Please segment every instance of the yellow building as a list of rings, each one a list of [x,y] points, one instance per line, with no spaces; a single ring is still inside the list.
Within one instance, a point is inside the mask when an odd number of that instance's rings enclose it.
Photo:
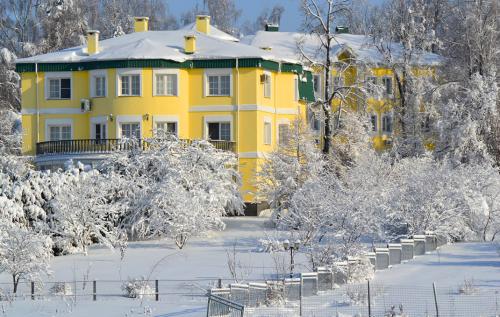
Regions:
[[[148,18],[136,18],[134,33],[99,41],[99,31],[88,31],[87,45],[18,60],[15,68],[21,75],[23,142],[23,154],[33,156],[37,165],[43,169],[61,167],[69,158],[87,164],[94,164],[115,148],[122,137],[149,138],[158,127],[166,129],[182,139],[210,139],[218,148],[234,151],[239,159],[239,170],[243,177],[242,192],[248,204],[246,214],[256,214],[260,206],[252,201],[252,181],[256,166],[263,156],[286,138],[289,124],[299,114],[305,116],[307,102],[314,100],[312,76],[298,61],[276,52],[241,43],[235,38],[210,25],[210,16],[198,16],[195,23],[177,31],[148,31]]]
[[[386,63],[384,57],[373,44],[373,40],[369,37],[362,35],[349,34],[347,28],[338,28],[338,32],[333,41],[331,56],[333,64],[330,74],[330,92],[338,91],[344,98],[335,97],[332,102],[335,111],[342,102],[344,108],[365,112],[372,123],[371,135],[375,149],[382,150],[391,146],[394,131],[393,118],[393,106],[398,98],[393,71]],[[256,34],[243,38],[243,42],[256,47],[264,48],[270,52],[278,53],[286,58],[306,60],[310,66],[314,62],[324,63],[321,50],[322,44],[316,35],[291,32],[279,32],[279,26],[273,25]],[[415,60],[415,70],[426,73],[440,64],[441,59],[437,54],[426,53]],[[311,67],[316,70],[313,75],[313,83],[315,99],[324,99],[325,76],[319,68]],[[322,129],[321,120],[313,119],[313,114],[308,115],[310,127],[320,135]],[[397,43],[391,43],[396,63],[399,57],[397,53],[402,51],[401,45]],[[303,58],[304,54],[308,58]]]

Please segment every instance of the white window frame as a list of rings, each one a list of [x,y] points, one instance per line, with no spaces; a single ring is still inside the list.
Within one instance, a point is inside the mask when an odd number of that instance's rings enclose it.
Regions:
[[[204,70],[203,87],[203,93],[204,97],[232,97],[233,95],[233,78],[232,69],[230,68],[222,68],[220,69],[206,69]],[[230,91],[229,95],[210,95],[209,92],[209,76],[229,76],[230,78]]]
[[[383,95],[390,96],[392,96],[394,93],[394,82],[393,77],[389,76],[383,76],[381,80],[381,81],[383,85]],[[384,81],[387,80],[388,78],[391,82],[391,93],[388,93],[387,91],[387,87]]]
[[[179,133],[180,127],[179,118],[178,116],[170,115],[160,115],[156,116],[153,116],[153,129],[154,129],[158,128],[156,127],[158,123],[176,123],[177,126],[176,137],[179,137]]]
[[[281,118],[283,119],[278,119],[276,123],[276,142],[278,146],[282,146],[281,145],[279,142],[280,138],[279,133],[279,126],[281,125],[285,125],[285,124],[289,126],[289,130],[290,128],[290,121],[289,119],[285,119]]]
[[[90,72],[90,89],[91,97],[94,98],[104,98],[108,96],[108,82],[107,70],[93,70],[91,71]],[[96,78],[98,77],[104,77],[105,83],[104,92],[104,96],[98,96],[96,90]]]
[[[143,119],[141,115],[118,115],[116,118],[116,134],[117,138],[122,138],[122,134],[121,125],[124,124],[133,124],[137,123],[139,124],[140,136],[142,139],[143,135],[143,130],[142,123]]]
[[[294,75],[294,83],[293,81],[294,89],[294,99],[295,101],[299,101],[300,98],[299,93],[299,78],[297,74],[295,77]]]
[[[380,131],[383,133],[381,134],[391,135],[394,131],[394,116],[392,111],[388,112],[382,113],[381,118],[381,124]],[[386,117],[391,117],[391,131],[386,131],[384,128],[384,118]]]
[[[313,74],[313,82],[315,97],[317,98],[321,98],[323,97],[322,92],[322,78],[321,74]],[[318,87],[316,87],[315,83],[315,79],[317,79],[318,85]]]
[[[210,115],[204,117],[204,133],[203,138],[208,140],[209,136],[208,129],[208,124],[211,123],[225,123],[229,122],[230,124],[230,139],[229,141],[233,142],[234,140],[234,131],[233,116],[231,115],[223,115],[219,116],[215,115],[214,116]]]
[[[44,86],[45,100],[72,100],[73,98],[73,91],[74,93],[73,84],[73,79],[72,72],[46,72],[45,75],[44,82]],[[62,79],[70,79],[70,97],[69,99],[63,98],[51,98],[50,95],[50,80],[59,80]]]
[[[372,112],[371,114],[370,112],[370,122],[372,125],[371,132],[374,133],[374,134],[379,132],[379,130],[381,130],[379,126],[379,117],[377,113],[376,112]],[[375,126],[373,126],[372,118],[375,117]]]
[[[95,139],[96,137],[95,125],[98,124],[103,124],[105,125],[105,129],[106,139],[109,139],[109,130],[108,117],[106,116],[97,116],[99,117],[94,117],[90,118],[90,123],[91,139]]]
[[[119,97],[138,97],[142,96],[143,84],[143,80],[142,69],[137,69],[133,68],[135,69],[117,69],[116,74],[116,96]],[[132,95],[130,94],[126,95],[122,95],[121,90],[121,77],[124,76],[130,76],[133,75],[139,75],[139,95]],[[132,92],[132,83],[131,79],[129,84],[130,92],[131,94]]]
[[[66,118],[63,118],[59,119],[45,119],[45,139],[46,141],[50,141],[50,127],[54,127],[59,126],[59,127],[64,126],[70,126],[71,130],[71,138],[69,139],[74,139],[74,124],[73,119]]]
[[[264,117],[263,124],[263,144],[267,145],[271,145],[272,143],[272,119],[268,117]],[[268,127],[269,129],[266,128]]]
[[[271,72],[267,71],[264,71],[263,76],[264,74],[263,93],[264,98],[271,98],[272,96],[272,81]]]
[[[365,77],[365,86],[367,91],[366,91],[368,96],[374,96],[378,95],[377,93],[378,81],[378,77],[376,76],[371,75]],[[371,79],[374,79],[374,81],[371,81]]]
[[[153,69],[153,73],[152,77],[153,87],[152,86],[153,92],[153,96],[179,96],[180,94],[180,84],[179,86],[180,80],[180,73],[178,69]],[[158,94],[157,89],[157,75],[175,75],[176,77],[176,93],[174,94],[167,94],[167,83],[165,83],[165,94]]]

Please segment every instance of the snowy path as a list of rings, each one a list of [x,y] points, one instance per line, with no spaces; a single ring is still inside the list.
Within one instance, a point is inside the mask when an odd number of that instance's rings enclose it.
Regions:
[[[90,296],[77,297],[76,305],[72,299],[63,300],[57,299],[31,301],[29,298],[11,303],[0,301],[0,317],[35,316],[39,317],[58,316],[104,316],[109,317],[140,316],[183,317],[205,315],[206,298],[197,296],[203,293],[202,289],[215,282],[216,278],[229,278],[226,252],[236,248],[240,260],[246,265],[253,267],[248,273],[251,280],[262,280],[264,276],[274,273],[274,263],[272,257],[266,253],[256,252],[259,245],[258,240],[270,235],[274,236],[273,229],[264,227],[265,218],[232,218],[227,220],[228,225],[226,231],[212,233],[208,236],[191,240],[184,250],[177,251],[172,243],[162,241],[140,242],[131,243],[123,261],[120,261],[120,253],[98,248],[92,248],[88,256],[77,255],[54,258],[52,262],[53,275],[47,281],[69,281],[86,279],[90,281],[97,280],[98,294],[110,292],[119,295],[121,283],[104,282],[110,280],[125,280],[129,277],[149,277],[153,279],[190,280],[199,280],[195,283],[186,281],[160,282],[160,293],[184,293],[184,297],[177,294],[161,295],[159,302],[134,300],[118,297],[110,297],[98,296],[97,301],[93,302]],[[426,297],[433,281],[440,287],[456,291],[464,279],[474,279],[475,283],[486,289],[500,288],[500,258],[493,244],[460,244],[443,247],[439,252],[420,257],[410,262],[376,274],[373,285],[384,284],[386,290],[388,285],[409,288],[416,284],[420,287],[426,287]],[[326,295],[308,300],[311,306],[323,305],[332,299],[331,295]],[[9,276],[0,275],[0,282],[10,282]],[[10,284],[2,284],[1,288],[9,289]],[[304,258],[298,257],[298,263],[304,263]],[[405,295],[401,291],[398,296]]]

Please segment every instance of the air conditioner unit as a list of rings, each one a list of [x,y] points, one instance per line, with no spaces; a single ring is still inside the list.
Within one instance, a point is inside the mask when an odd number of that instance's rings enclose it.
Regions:
[[[89,99],[81,99],[81,111],[83,112],[87,112],[91,111],[91,103]]]

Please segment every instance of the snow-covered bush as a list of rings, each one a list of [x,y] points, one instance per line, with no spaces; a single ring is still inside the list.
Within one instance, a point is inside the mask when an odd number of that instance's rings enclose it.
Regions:
[[[61,282],[56,282],[50,289],[50,294],[56,296],[68,296],[73,295],[73,291],[71,286],[69,283]]]
[[[123,198],[119,200],[126,212],[121,224],[138,238],[150,238],[165,237],[173,239],[178,247],[182,248],[190,237],[202,234],[208,230],[225,228],[221,217],[230,214],[239,214],[242,210],[243,204],[239,189],[240,177],[235,168],[237,161],[234,153],[219,150],[207,141],[195,141],[189,144],[188,144],[169,135],[148,140],[148,148],[144,150],[116,153],[107,160],[102,168],[105,173],[114,173],[120,185],[119,193]]]
[[[369,259],[365,257],[360,257],[359,260],[351,264],[349,264],[348,269],[347,275],[348,283],[360,283],[372,278],[373,278],[374,274],[374,268]]]
[[[345,290],[346,294],[349,299],[351,304],[356,305],[365,305],[368,301],[368,292],[367,285],[365,284],[355,284],[351,285],[347,285]]]
[[[130,279],[122,284],[122,289],[125,293],[125,296],[131,298],[136,298],[141,299],[154,296],[155,292],[153,288],[149,285],[149,281],[143,278],[138,279]]]
[[[50,238],[48,236],[20,227],[16,226],[11,223],[2,223],[0,226],[0,271],[10,275],[13,282],[13,293],[16,293],[20,280],[35,281],[40,281],[42,276],[50,274],[49,267],[49,263],[52,253],[52,246]]]
[[[474,284],[474,279],[470,278],[472,279],[464,279],[464,283],[459,286],[458,291],[459,294],[467,295],[471,295],[475,294],[478,290],[478,289]]]
[[[59,195],[56,196],[52,203],[54,211],[52,218],[53,231],[57,233],[57,240],[68,252],[83,251],[87,255],[87,247],[93,243],[100,243],[112,249],[121,236],[117,227],[118,220],[122,214],[122,206],[114,200],[115,189],[118,182],[113,173],[106,175],[102,175],[95,171],[91,172],[82,174],[79,180],[64,188]]]

